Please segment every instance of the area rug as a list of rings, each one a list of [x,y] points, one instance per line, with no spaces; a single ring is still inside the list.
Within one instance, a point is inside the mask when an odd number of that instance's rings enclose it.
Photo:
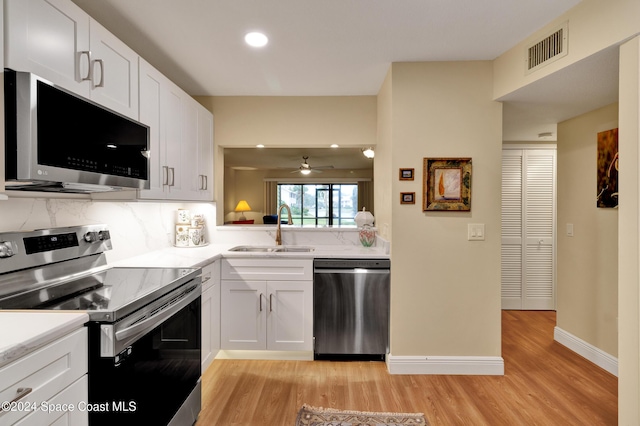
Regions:
[[[368,412],[339,410],[330,408],[315,407],[304,404],[298,413],[295,426],[400,426],[413,425],[422,426],[428,425],[423,413],[386,413]]]

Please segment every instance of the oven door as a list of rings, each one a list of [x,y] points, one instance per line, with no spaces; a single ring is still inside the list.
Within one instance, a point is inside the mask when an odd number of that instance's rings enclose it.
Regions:
[[[153,306],[132,315],[115,324],[89,323],[89,419],[91,425],[136,425],[141,424],[168,425],[179,411],[189,410],[194,423],[200,410],[201,326],[201,302],[199,281],[195,287],[185,284],[181,293],[168,295]],[[105,339],[105,326],[111,327],[112,337],[115,342],[113,346],[121,349],[117,353],[106,355],[103,346]],[[192,402],[196,403],[197,407],[184,407]]]

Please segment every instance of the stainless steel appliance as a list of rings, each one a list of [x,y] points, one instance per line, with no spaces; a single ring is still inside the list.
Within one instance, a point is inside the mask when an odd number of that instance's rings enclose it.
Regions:
[[[5,97],[5,153],[7,189],[67,192],[98,192],[126,188],[148,189],[150,168],[149,157],[149,127],[54,85],[50,82],[32,74],[5,69],[4,77]]]
[[[359,359],[384,360],[389,348],[390,290],[390,259],[315,259],[314,266],[314,359]]]
[[[104,224],[0,234],[0,309],[76,310],[88,313],[89,361],[89,405],[108,409],[88,412],[90,425],[189,425],[196,421],[201,405],[200,369],[201,365],[201,284],[200,269],[160,268],[121,268],[107,266],[105,251],[113,248],[109,232]]]

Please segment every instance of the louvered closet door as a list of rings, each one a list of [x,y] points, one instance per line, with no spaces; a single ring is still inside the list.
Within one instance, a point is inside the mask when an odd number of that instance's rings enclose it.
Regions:
[[[549,310],[555,309],[555,184],[556,151],[552,149],[534,149],[518,150],[508,149],[503,152],[502,255],[502,309]]]

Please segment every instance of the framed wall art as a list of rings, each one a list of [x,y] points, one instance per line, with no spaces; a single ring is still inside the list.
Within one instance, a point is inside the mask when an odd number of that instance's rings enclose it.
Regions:
[[[415,192],[401,192],[400,195],[400,204],[415,204]]]
[[[614,208],[618,206],[618,172],[619,166],[618,137],[618,128],[598,133],[597,138],[597,207],[602,208]]]
[[[423,211],[470,211],[471,205],[471,181],[472,163],[471,158],[423,158]]]
[[[399,171],[399,180],[404,180],[413,181],[414,179],[414,168],[400,168]]]

